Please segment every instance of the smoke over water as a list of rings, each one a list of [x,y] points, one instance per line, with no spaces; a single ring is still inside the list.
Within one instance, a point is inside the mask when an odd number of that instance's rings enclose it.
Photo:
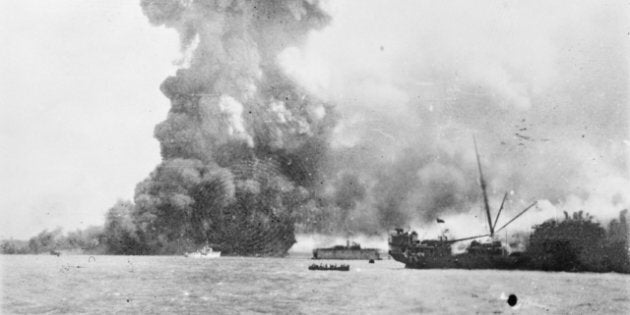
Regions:
[[[319,175],[319,167],[327,150],[328,140],[334,121],[330,106],[314,98],[289,80],[278,66],[276,60],[281,51],[289,47],[302,44],[309,30],[320,28],[327,23],[328,17],[318,6],[316,1],[289,0],[285,1],[169,1],[143,0],[141,6],[151,23],[175,29],[180,35],[183,54],[181,66],[176,75],[166,79],[160,88],[171,101],[171,108],[166,120],[156,126],[155,135],[160,142],[163,161],[149,177],[137,186],[135,218],[141,234],[154,252],[171,252],[205,243],[214,244],[226,253],[245,254],[283,254],[294,244],[295,221],[301,208],[315,197],[312,192]]]
[[[340,118],[333,132],[323,191],[326,199],[335,201],[330,228],[351,233],[373,234],[395,226],[421,228],[420,236],[433,237],[447,227],[453,235],[461,237],[488,232],[482,202],[472,136],[477,136],[493,214],[497,211],[504,193],[510,192],[499,226],[529,204],[538,200],[538,205],[510,226],[510,231],[525,230],[550,218],[563,218],[562,211],[586,211],[605,222],[630,206],[630,155],[628,51],[626,9],[622,3],[582,2],[578,5],[510,1],[454,2],[438,5],[429,1],[361,1],[359,6],[354,2],[332,3],[326,8],[333,18],[329,27],[313,32],[305,46],[284,50],[280,58],[284,70],[301,85],[321,98],[335,104]],[[435,224],[439,217],[445,224]]]
[[[600,6],[595,2],[568,7],[541,2],[536,5],[516,2],[457,2],[438,7],[424,1],[398,1],[395,5],[379,1],[320,3],[312,0],[276,1],[142,1],[142,8],[151,23],[175,29],[180,34],[182,49],[181,69],[160,87],[173,104],[166,120],[155,128],[155,137],[160,141],[163,161],[136,190],[134,217],[140,237],[156,252],[175,252],[184,245],[215,244],[226,252],[241,254],[284,254],[295,241],[295,233],[347,237],[362,235],[378,237],[394,227],[422,227],[421,236],[432,237],[446,227],[457,237],[486,232],[472,135],[476,133],[491,204],[495,214],[504,192],[510,192],[504,215],[498,226],[536,199],[540,203],[513,226],[522,230],[565,211],[584,210],[601,219],[615,217],[621,209],[630,207],[627,45],[622,33],[626,22],[616,5]],[[438,218],[447,221],[442,225],[434,224]]]

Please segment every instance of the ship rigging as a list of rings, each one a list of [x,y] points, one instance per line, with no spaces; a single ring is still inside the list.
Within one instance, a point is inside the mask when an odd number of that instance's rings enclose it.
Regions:
[[[536,202],[532,203],[507,222],[497,229],[497,225],[508,194],[504,195],[500,206],[493,221],[488,199],[486,182],[484,177],[475,137],[473,137],[479,175],[479,179],[483,200],[483,207],[487,221],[489,233],[450,240],[444,236],[437,239],[418,240],[416,232],[406,232],[401,229],[396,229],[395,233],[391,235],[389,242],[390,249],[389,253],[395,260],[405,263],[406,268],[415,268],[419,269],[430,268],[457,268],[480,269],[515,269],[524,264],[522,256],[515,254],[507,255],[502,246],[500,241],[496,239],[496,234],[504,229],[530,209],[535,206]],[[468,240],[473,240],[467,249],[466,253],[456,255],[452,254],[451,244]],[[480,242],[475,239],[490,237],[490,242]]]

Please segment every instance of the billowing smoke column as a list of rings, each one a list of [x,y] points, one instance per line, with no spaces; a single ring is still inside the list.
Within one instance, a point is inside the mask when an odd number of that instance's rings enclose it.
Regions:
[[[281,59],[284,69],[303,86],[322,98],[335,104],[340,119],[334,129],[322,192],[325,206],[319,208],[332,224],[320,224],[334,230],[374,234],[396,226],[420,229],[421,236],[435,237],[441,227],[450,229],[453,236],[462,237],[488,232],[480,187],[472,136],[477,137],[492,210],[495,215],[505,191],[510,193],[498,227],[535,200],[539,204],[510,226],[510,233],[519,228],[527,230],[549,218],[562,218],[562,213],[583,210],[604,221],[617,217],[620,210],[630,207],[630,103],[628,61],[627,21],[621,4],[602,6],[596,1],[586,1],[571,7],[543,2],[493,1],[455,1],[439,6],[430,1],[397,1],[391,5],[379,0],[333,2],[329,11],[334,19],[330,26],[312,35],[306,45],[282,52]],[[540,16],[541,5],[547,13]]]
[[[549,15],[540,16],[538,8],[521,3],[487,1],[473,6],[462,2],[439,7],[424,1],[401,1],[388,6],[379,1],[335,2],[327,9],[336,19],[321,31],[308,33],[327,25],[329,19],[316,1],[143,1],[141,6],[153,24],[174,28],[180,35],[184,54],[178,74],[165,80],[161,89],[173,104],[167,119],[156,127],[155,134],[161,144],[163,161],[145,182],[138,185],[133,213],[136,236],[144,251],[169,253],[209,243],[234,254],[283,254],[294,242],[294,233],[319,233],[344,237],[360,234],[375,236],[395,227],[423,227],[421,236],[433,237],[443,227],[462,237],[487,232],[472,137],[476,133],[492,206],[495,214],[504,192],[511,192],[499,226],[532,201],[539,200],[538,206],[509,227],[526,229],[564,211],[587,211],[597,217],[611,218],[630,205],[628,145],[628,78],[625,42],[621,11],[592,2],[572,11],[563,6],[549,5]],[[597,15],[617,17],[599,20]]]
[[[305,0],[259,1],[203,0],[143,0],[140,5],[152,24],[173,28],[179,33],[185,57],[176,75],[166,79],[160,87],[172,103],[167,119],[155,127],[155,136],[160,142],[163,161],[145,181],[139,184],[136,190],[134,215],[139,241],[155,253],[171,253],[184,251],[208,243],[229,254],[243,254],[282,255],[293,245],[295,224],[300,210],[314,198],[312,186],[318,181],[319,167],[327,151],[328,138],[334,119],[330,107],[295,86],[283,73],[277,64],[277,55],[288,47],[301,44],[308,31],[326,25],[328,18],[315,1]]]

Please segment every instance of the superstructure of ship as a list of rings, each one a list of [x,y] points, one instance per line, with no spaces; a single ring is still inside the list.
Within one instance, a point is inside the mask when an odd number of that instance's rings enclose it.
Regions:
[[[436,239],[428,239],[422,240],[418,239],[418,234],[414,231],[409,232],[399,228],[389,237],[389,254],[394,260],[404,263],[406,268],[419,269],[436,269],[440,268],[473,269],[517,269],[526,268],[529,259],[521,253],[509,253],[507,249],[503,247],[501,241],[495,238],[496,234],[502,230],[536,204],[536,201],[527,207],[501,227],[496,230],[496,225],[507,197],[506,193],[494,221],[492,221],[484,179],[476,143],[474,140],[477,160],[479,170],[480,184],[483,195],[485,213],[488,221],[489,233],[487,234],[455,239],[448,239],[445,234]],[[464,253],[453,254],[452,247],[453,243],[472,240]],[[482,242],[478,239],[487,239]]]
[[[338,245],[333,247],[327,248],[317,248],[313,250],[313,259],[328,259],[351,260],[381,260],[380,255],[378,249],[370,248],[361,248],[360,244],[354,243],[350,244],[349,240],[346,245]]]

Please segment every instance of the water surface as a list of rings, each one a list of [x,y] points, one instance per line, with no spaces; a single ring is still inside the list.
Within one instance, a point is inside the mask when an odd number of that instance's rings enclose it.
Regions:
[[[401,313],[524,314],[603,313],[630,314],[630,276],[617,274],[571,273],[550,273],[531,271],[462,270],[408,270],[401,264],[392,260],[382,260],[370,265],[367,261],[335,261],[352,265],[350,272],[306,270],[313,261],[305,257],[271,258],[252,258],[222,257],[218,259],[194,259],[182,257],[156,256],[89,256],[8,255],[0,256],[2,262],[2,314],[114,313],[129,314],[166,313],[219,314],[265,313],[282,314],[387,314]],[[515,294],[518,299],[516,307],[510,307],[506,302],[508,294]]]

